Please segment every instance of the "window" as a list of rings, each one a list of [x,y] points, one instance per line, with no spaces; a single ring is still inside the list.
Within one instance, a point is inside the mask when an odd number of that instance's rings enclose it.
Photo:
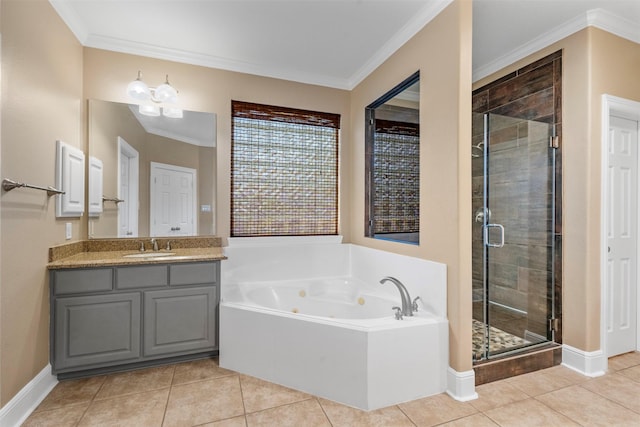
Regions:
[[[375,119],[373,177],[376,194],[374,198],[374,212],[376,220],[373,225],[373,235],[380,235],[392,233],[417,233],[419,229],[419,126],[416,124]]]
[[[337,235],[338,213],[338,138],[340,115],[241,102],[232,100],[231,197],[231,237],[317,235]]]

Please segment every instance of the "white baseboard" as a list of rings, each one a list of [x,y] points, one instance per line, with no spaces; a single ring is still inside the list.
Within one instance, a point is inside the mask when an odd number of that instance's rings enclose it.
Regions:
[[[51,374],[51,366],[48,364],[44,369],[18,392],[5,406],[0,409],[0,426],[7,427],[16,427],[21,425],[55,386],[58,382],[55,376]]]
[[[447,374],[447,393],[456,400],[464,402],[479,398],[475,390],[475,372],[472,370],[461,372],[456,371],[450,367],[448,367]]]
[[[607,369],[607,359],[602,350],[588,352],[563,344],[562,349],[562,365],[589,377],[596,377],[604,375]]]

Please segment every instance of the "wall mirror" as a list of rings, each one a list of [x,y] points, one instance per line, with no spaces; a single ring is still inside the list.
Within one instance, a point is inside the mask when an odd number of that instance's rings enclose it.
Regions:
[[[215,235],[216,178],[216,115],[212,113],[185,111],[182,118],[155,117],[140,115],[138,106],[98,100],[89,100],[88,117],[89,148],[88,198],[88,229],[90,238]]]
[[[419,72],[417,72],[365,108],[365,168],[366,178],[365,201],[365,237],[389,240],[411,244],[419,244],[419,101],[420,88],[419,79]]]

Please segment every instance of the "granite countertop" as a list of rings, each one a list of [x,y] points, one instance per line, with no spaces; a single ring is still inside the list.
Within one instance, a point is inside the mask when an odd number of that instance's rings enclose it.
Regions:
[[[172,249],[166,250],[152,251],[149,247],[143,252],[132,248],[139,248],[140,242],[148,243],[149,239],[128,239],[92,240],[77,242],[50,248],[47,268],[51,270],[59,269],[125,265],[140,265],[222,260],[226,259],[223,253],[219,238],[189,238],[187,239],[171,239]],[[148,257],[127,257],[124,255],[139,255],[143,254]],[[163,239],[158,239],[161,248],[163,246]],[[162,256],[169,251],[172,255]]]

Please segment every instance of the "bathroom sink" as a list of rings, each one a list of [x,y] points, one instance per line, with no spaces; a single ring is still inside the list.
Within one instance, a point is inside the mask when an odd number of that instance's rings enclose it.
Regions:
[[[158,258],[171,256],[176,254],[172,252],[146,252],[144,253],[143,253],[123,255],[123,257],[128,258]]]

